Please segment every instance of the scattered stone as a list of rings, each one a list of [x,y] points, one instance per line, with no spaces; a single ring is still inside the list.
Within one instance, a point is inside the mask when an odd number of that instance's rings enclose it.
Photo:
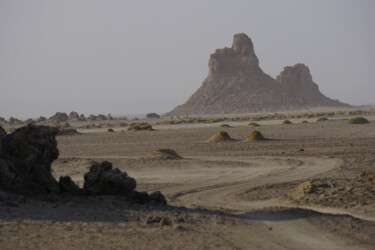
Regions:
[[[149,224],[157,223],[161,223],[159,222],[161,221],[163,217],[158,216],[156,217],[151,217],[151,216],[147,218],[146,223],[146,224],[150,225]]]
[[[159,223],[161,227],[164,226],[171,226],[172,224],[169,218],[167,217],[163,217],[160,221],[160,223]]]

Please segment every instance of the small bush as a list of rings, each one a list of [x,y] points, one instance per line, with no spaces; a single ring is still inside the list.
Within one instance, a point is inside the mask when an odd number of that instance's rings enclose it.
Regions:
[[[220,127],[224,127],[228,128],[232,127],[228,124],[221,124]]]
[[[248,126],[250,126],[254,127],[261,126],[257,123],[253,122],[249,123]]]
[[[352,117],[354,118],[350,118],[347,122],[349,124],[366,124],[370,122],[365,118],[363,117]]]
[[[305,124],[309,122],[306,120],[304,120],[303,119],[302,124]]]
[[[265,139],[261,132],[257,130],[253,130],[246,138],[245,140],[248,141],[254,141],[261,140],[265,140]]]
[[[115,131],[111,128],[109,128],[108,127],[107,132],[113,132]]]
[[[152,119],[153,118],[160,118],[160,114],[159,116],[158,114],[154,112],[152,113],[148,113],[146,116],[146,118]]]
[[[317,118],[317,122],[327,121],[329,119],[325,117],[322,117],[318,119]]]
[[[136,131],[141,130],[145,130],[152,131],[153,129],[151,125],[147,123],[135,123],[134,125],[134,123],[126,130],[130,131],[132,130]]]
[[[259,116],[255,116],[257,117],[253,117],[252,121],[259,121],[263,120],[263,117]]]
[[[292,122],[288,120],[285,120],[281,123],[284,124],[292,124]]]

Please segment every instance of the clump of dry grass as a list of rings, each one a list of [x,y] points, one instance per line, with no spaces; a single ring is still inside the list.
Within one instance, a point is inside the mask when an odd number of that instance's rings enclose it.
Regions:
[[[229,141],[233,140],[226,131],[221,131],[211,137],[205,142],[207,142],[211,143],[212,142],[218,142]]]
[[[329,119],[325,117],[322,117],[318,119],[317,118],[317,122],[327,121]]]
[[[285,120],[281,123],[284,124],[291,124],[293,123],[289,120]]]
[[[352,117],[354,118],[350,118],[347,122],[349,124],[368,124],[369,122],[366,118],[362,117]]]
[[[146,158],[157,159],[164,159],[168,160],[177,159],[182,159],[182,158],[175,150],[168,148],[160,148],[155,150],[146,156]]]
[[[131,126],[127,129],[128,131],[135,130],[133,131],[146,130],[151,131],[153,130],[152,126],[148,123],[133,123],[129,125]]]
[[[251,122],[247,125],[250,126],[254,127],[261,126],[259,124],[254,122]]]
[[[232,127],[228,124],[221,124],[220,127],[224,127],[228,128]]]
[[[245,141],[254,141],[265,140],[265,139],[261,132],[257,130],[253,130],[245,139]]]

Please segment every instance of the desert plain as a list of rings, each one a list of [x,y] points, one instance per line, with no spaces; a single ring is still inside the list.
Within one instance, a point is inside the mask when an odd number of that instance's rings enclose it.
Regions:
[[[229,127],[220,127],[220,123],[203,124],[159,125],[151,119],[147,120],[153,125],[154,131],[128,131],[120,127],[109,133],[106,129],[86,129],[76,123],[78,134],[57,135],[59,158],[51,165],[54,178],[69,175],[82,188],[83,177],[93,162],[107,161],[137,180],[136,190],[150,192],[160,190],[167,198],[168,206],[129,203],[120,197],[114,196],[75,197],[65,196],[48,201],[28,198],[15,202],[0,202],[0,249],[373,249],[375,245],[375,178],[373,174],[375,165],[375,116],[368,116],[369,124],[348,124],[345,117],[319,122],[310,118],[308,123],[301,123],[302,119],[294,119],[291,124],[282,124],[282,120],[256,122],[261,126],[255,128],[248,126],[248,122],[228,122]],[[182,158],[168,159],[148,156],[157,148],[167,148],[175,150]],[[205,141],[219,131],[226,131],[233,140],[213,143]],[[259,130],[267,140],[255,141],[243,141],[253,129]]]

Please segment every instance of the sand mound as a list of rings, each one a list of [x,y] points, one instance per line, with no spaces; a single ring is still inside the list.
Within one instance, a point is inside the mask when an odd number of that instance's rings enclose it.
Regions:
[[[157,149],[150,153],[144,158],[148,159],[152,159],[167,160],[171,160],[182,159],[182,158],[175,150],[167,148],[159,148],[161,149]]]
[[[261,132],[257,130],[253,130],[245,139],[245,141],[254,141],[265,140],[265,139]]]
[[[207,140],[205,141],[209,143],[223,142],[227,141],[231,141],[233,140],[226,131],[221,131],[211,137]]]

